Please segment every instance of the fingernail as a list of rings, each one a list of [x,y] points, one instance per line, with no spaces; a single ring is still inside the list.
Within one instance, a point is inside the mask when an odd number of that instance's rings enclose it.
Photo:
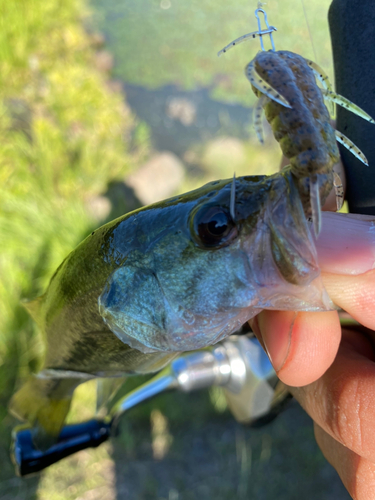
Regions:
[[[268,311],[265,313],[260,313],[257,317],[257,322],[264,345],[267,353],[276,372],[280,371],[284,365],[290,352],[292,333],[295,320],[297,316],[297,312],[291,311],[283,312],[281,316],[278,311]]]
[[[249,320],[249,324],[251,328],[251,329],[256,336],[259,342],[265,351],[267,351],[267,350],[264,344],[258,321],[259,314]]]
[[[327,272],[340,274],[353,275],[362,274],[375,268],[375,217],[363,216],[352,214],[341,214],[329,212],[322,212],[322,230],[316,243],[319,265],[322,270]]]

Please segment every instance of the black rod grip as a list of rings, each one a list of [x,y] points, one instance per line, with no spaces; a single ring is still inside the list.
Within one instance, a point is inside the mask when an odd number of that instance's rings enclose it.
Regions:
[[[342,95],[361,107],[371,116],[375,118],[375,2],[371,0],[333,0],[329,10],[329,22],[333,52],[336,89],[337,93]],[[337,129],[344,134],[362,150],[369,162],[368,168],[358,160],[344,147],[340,146],[340,151],[345,168],[347,179],[347,190],[346,197],[348,201],[350,212],[375,215],[375,125],[370,123],[337,105]]]
[[[96,447],[105,441],[110,437],[111,423],[105,423],[99,420],[94,419],[83,423],[65,426],[61,432],[57,443],[44,451],[39,450],[35,448],[32,437],[32,428],[25,428],[20,430],[14,429],[12,439],[13,439],[11,452],[12,458],[16,468],[17,475],[24,476],[38,472],[58,461],[76,452],[89,447]]]

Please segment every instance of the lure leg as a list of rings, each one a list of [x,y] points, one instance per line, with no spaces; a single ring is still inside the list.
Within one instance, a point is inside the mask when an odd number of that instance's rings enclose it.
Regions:
[[[262,121],[262,115],[264,106],[268,100],[268,98],[266,95],[262,95],[258,100],[255,108],[253,112],[254,112],[255,117],[254,118],[254,126],[256,134],[260,143],[264,144],[263,128]]]
[[[249,39],[253,38],[253,39],[260,36],[260,37],[266,34],[270,34],[271,35],[273,31],[276,31],[276,27],[270,26],[269,28],[261,32],[257,31],[246,34],[240,37],[233,41],[218,52],[218,57],[225,53],[229,50],[235,46],[240,44]]]
[[[335,172],[333,172],[334,179],[333,182],[335,191],[336,199],[336,203],[337,211],[338,211],[342,208],[344,200],[344,194],[343,185],[340,176]]]
[[[322,84],[325,89],[333,91],[332,85],[329,80],[328,76],[322,68],[316,63],[310,60],[305,58],[306,61],[313,71],[316,76]]]
[[[340,132],[336,130],[335,132],[336,140],[352,153],[354,156],[368,166],[368,161],[365,155],[364,154],[350,139]]]
[[[246,67],[245,70],[245,74],[248,79],[253,86],[262,93],[271,99],[277,102],[283,106],[288,108],[292,108],[291,107],[287,100],[278,92],[264,80],[261,77],[257,72],[255,68],[255,64],[253,59]]]
[[[371,116],[358,106],[346,98],[330,90],[323,89],[322,92],[324,99],[334,102],[339,105],[347,109],[353,113],[372,123],[375,123],[375,120]]]
[[[325,89],[329,91],[333,91],[333,88],[328,76],[322,68],[317,64],[315,62],[305,58],[306,61],[313,71],[316,77],[321,83],[324,88]],[[329,111],[331,116],[334,116],[334,104],[332,100],[329,100]]]

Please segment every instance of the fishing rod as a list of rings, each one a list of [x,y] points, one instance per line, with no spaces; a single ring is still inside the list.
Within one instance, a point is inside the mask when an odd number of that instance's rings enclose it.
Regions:
[[[358,105],[366,109],[370,115],[375,115],[375,82],[372,69],[375,64],[375,54],[373,48],[375,44],[375,3],[368,0],[357,1],[347,0],[333,0],[330,7],[328,16],[332,43],[336,88],[337,92],[344,95],[349,99],[354,99]],[[353,141],[366,153],[370,161],[368,168],[361,168],[357,160],[350,155],[344,148],[340,147],[340,153],[345,169],[347,181],[346,198],[348,202],[350,212],[364,214],[375,215],[375,149],[374,132],[370,126],[342,108],[338,106],[336,124],[338,130],[350,136]]]

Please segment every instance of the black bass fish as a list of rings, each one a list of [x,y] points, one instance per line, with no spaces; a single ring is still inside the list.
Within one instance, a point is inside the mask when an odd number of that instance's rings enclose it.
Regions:
[[[194,191],[129,213],[97,229],[69,254],[54,274],[44,295],[28,304],[27,308],[44,333],[46,352],[43,369],[31,377],[13,397],[10,406],[11,412],[35,427],[41,435],[57,437],[69,409],[72,394],[77,385],[92,377],[111,377],[157,371],[182,351],[199,349],[218,342],[235,331],[262,309],[328,310],[331,304],[322,286],[315,247],[306,218],[297,184],[289,168],[271,177],[255,176],[212,182]]]

